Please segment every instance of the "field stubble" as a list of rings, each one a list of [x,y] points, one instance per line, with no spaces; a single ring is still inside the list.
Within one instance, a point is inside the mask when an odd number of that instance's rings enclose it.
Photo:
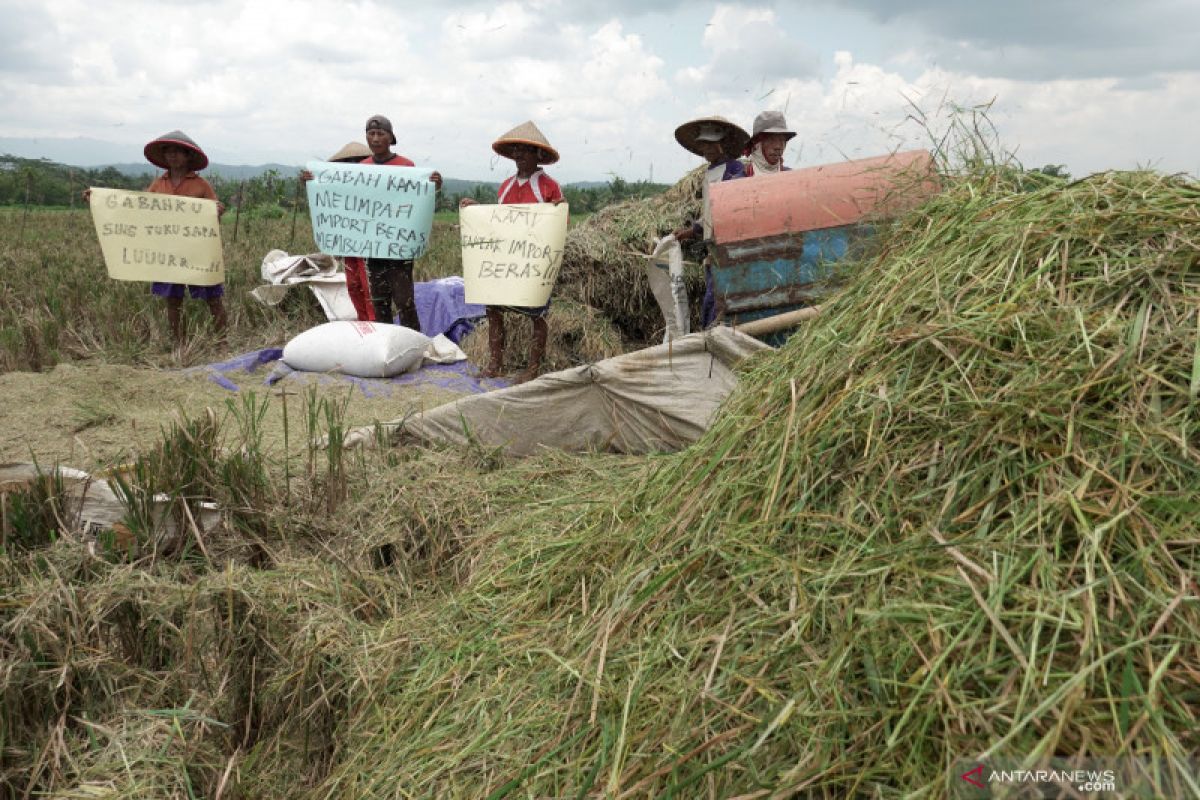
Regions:
[[[0,691],[0,789],[67,796],[520,797],[945,797],[955,790],[960,759],[1133,758],[1156,768],[1144,796],[1195,796],[1200,724],[1197,510],[1200,506],[1198,189],[1194,183],[1148,173],[1110,173],[1071,183],[978,163],[967,175],[949,176],[944,193],[888,230],[878,254],[854,266],[838,300],[777,351],[755,359],[708,434],[683,454],[636,459],[553,455],[512,463],[482,449],[305,450],[281,461],[256,444],[256,406],[180,423],[142,462],[162,487],[182,486],[227,508],[223,530],[166,552],[142,529],[139,552],[93,557],[67,534],[6,553]],[[311,401],[295,434],[340,430],[337,407]]]

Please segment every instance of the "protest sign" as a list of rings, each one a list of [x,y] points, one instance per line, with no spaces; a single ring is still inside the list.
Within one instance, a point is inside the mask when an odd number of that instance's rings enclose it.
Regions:
[[[568,222],[568,204],[470,205],[460,210],[460,223],[465,299],[469,303],[538,307],[547,302],[561,266]]]
[[[89,204],[109,276],[114,279],[133,281],[156,281],[206,286],[224,282],[224,268],[216,202],[208,199],[92,187]]]
[[[423,254],[428,245],[436,197],[436,187],[429,179],[432,169],[311,161],[305,166],[314,176],[306,185],[314,239],[320,251],[332,255],[403,260],[414,259]]]

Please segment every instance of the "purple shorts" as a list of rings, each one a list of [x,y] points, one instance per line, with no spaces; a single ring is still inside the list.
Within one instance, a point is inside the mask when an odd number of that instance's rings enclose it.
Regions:
[[[189,285],[173,283],[153,282],[151,289],[153,295],[164,298],[174,298],[183,299],[185,287],[190,297],[194,299],[208,300],[220,298],[224,295],[223,283],[210,286]]]

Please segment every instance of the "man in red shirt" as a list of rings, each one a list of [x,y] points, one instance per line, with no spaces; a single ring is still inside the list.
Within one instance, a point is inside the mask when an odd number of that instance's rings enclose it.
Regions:
[[[414,262],[410,259],[395,259],[367,258],[366,264],[372,302],[376,321],[390,323],[394,320],[392,309],[394,304],[399,314],[400,325],[420,332],[421,326],[415,303],[415,290],[413,278]],[[374,115],[366,122],[366,140],[372,154],[359,163],[367,164],[415,167],[414,161],[392,152],[390,147],[397,142],[390,121],[381,115]],[[439,191],[442,184],[440,172],[434,171],[429,177]]]
[[[419,317],[416,309],[413,276],[414,263],[412,259],[386,259],[373,257],[365,260],[375,322],[390,323],[394,322],[393,307],[398,311],[401,325],[417,331],[421,329]],[[357,163],[396,166],[416,166],[412,160],[391,151],[391,146],[397,143],[391,122],[381,114],[368,118],[365,128],[367,144],[371,154]],[[428,178],[440,190],[443,178],[438,171],[433,171]],[[307,169],[300,173],[301,180],[306,182],[314,177]]]
[[[556,205],[564,201],[560,186],[542,170],[539,166],[557,163],[559,155],[532,121],[527,121],[497,139],[492,146],[496,153],[515,162],[518,172],[501,183],[497,195],[499,204],[551,203]],[[496,377],[503,373],[503,357],[505,346],[504,311],[514,312],[532,318],[533,332],[528,367],[515,378],[515,383],[522,383],[536,377],[540,368],[548,336],[547,316],[550,303],[548,299],[545,305],[537,307],[501,306],[486,305],[489,340],[489,364],[483,373],[484,377]],[[475,204],[474,199],[464,198],[459,207]]]

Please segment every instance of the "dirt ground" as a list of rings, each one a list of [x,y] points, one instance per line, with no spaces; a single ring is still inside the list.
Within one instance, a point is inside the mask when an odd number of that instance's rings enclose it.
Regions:
[[[230,409],[242,409],[245,395],[251,392],[268,407],[262,426],[267,449],[281,452],[284,439],[284,405],[279,389],[286,387],[290,450],[302,446],[304,408],[308,391],[338,403],[346,401],[345,424],[355,427],[400,418],[414,411],[432,408],[462,396],[454,391],[430,386],[407,386],[386,397],[366,397],[360,389],[327,376],[297,376],[273,387],[262,386],[263,372],[238,383],[240,391],[225,389],[203,374],[112,365],[59,365],[46,373],[16,372],[0,374],[0,463],[36,460],[41,465],[59,464],[92,471],[126,462],[158,443],[161,431],[180,413],[192,418],[210,407],[226,419],[228,435],[238,430]]]

